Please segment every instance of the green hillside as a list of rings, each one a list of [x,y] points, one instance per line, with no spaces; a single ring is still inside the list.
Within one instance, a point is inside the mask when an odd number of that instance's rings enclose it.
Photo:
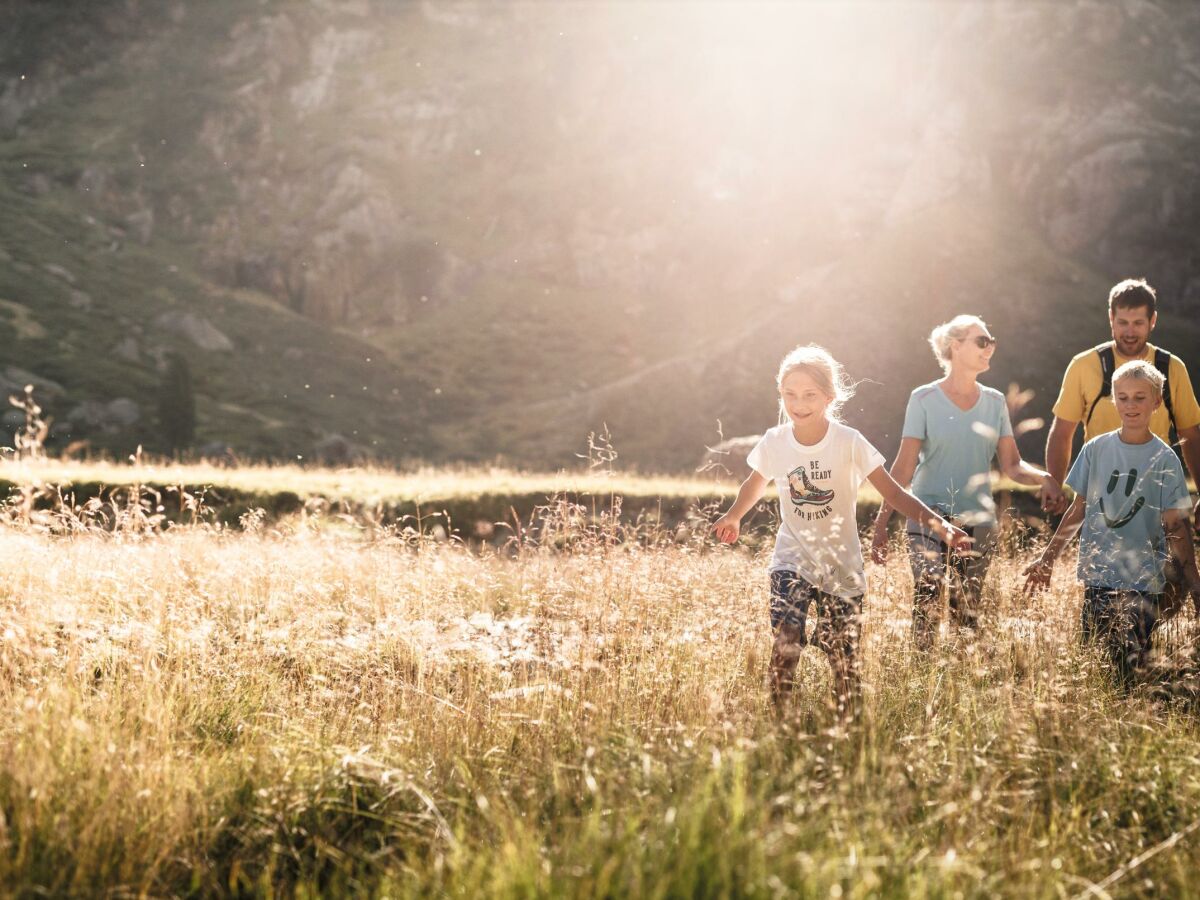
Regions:
[[[1200,281],[1191,277],[1196,92],[1186,78],[1200,17],[1171,5],[1112,5],[1109,11],[881,5],[869,16],[833,6],[744,7],[629,4],[470,6],[424,2],[132,4],[106,0],[85,6],[48,1],[5,4],[14,31],[0,53],[0,386],[10,391],[31,378],[54,421],[54,446],[80,441],[113,454],[163,448],[154,413],[168,355],[185,355],[197,389],[196,447],[230,445],[241,457],[309,458],[331,443],[343,455],[569,466],[607,423],[623,466],[687,470],[719,436],[754,432],[773,422],[772,372],[783,351],[806,340],[827,344],[863,384],[846,417],[890,451],[907,391],[937,374],[923,341],[931,326],[960,311],[984,315],[1002,341],[989,382],[1036,389],[1032,414],[1044,415],[1069,356],[1104,336],[1103,296],[1116,278],[1143,273],[1163,289],[1162,342],[1191,361],[1200,347]],[[1146,38],[1173,64],[1145,65],[1140,54],[1114,51]],[[1070,92],[1041,91],[1039,74],[1072,84]]]

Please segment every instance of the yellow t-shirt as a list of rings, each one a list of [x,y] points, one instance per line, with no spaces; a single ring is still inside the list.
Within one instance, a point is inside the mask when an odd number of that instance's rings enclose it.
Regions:
[[[1093,403],[1101,391],[1103,380],[1100,358],[1096,347],[1075,355],[1067,368],[1060,393],[1053,409],[1054,415],[1067,421],[1078,422],[1084,421]],[[1177,431],[1200,424],[1200,409],[1185,365],[1178,357],[1171,355],[1169,369],[1169,386]],[[1109,396],[1096,404],[1090,421],[1085,424],[1084,440],[1119,429],[1121,423],[1112,400]],[[1152,415],[1151,431],[1165,441],[1169,440],[1170,419],[1165,403]],[[1156,348],[1148,343],[1141,358],[1153,365]],[[1130,361],[1114,349],[1115,368]]]

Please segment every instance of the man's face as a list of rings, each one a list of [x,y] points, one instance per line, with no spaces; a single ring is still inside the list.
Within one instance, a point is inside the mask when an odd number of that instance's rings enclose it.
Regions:
[[[1147,306],[1125,308],[1118,307],[1110,312],[1110,324],[1117,351],[1126,358],[1139,358],[1144,353],[1147,342],[1156,320],[1156,314],[1152,315]]]

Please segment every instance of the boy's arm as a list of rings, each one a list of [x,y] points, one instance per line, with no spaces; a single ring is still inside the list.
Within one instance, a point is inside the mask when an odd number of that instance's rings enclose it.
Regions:
[[[1162,522],[1170,554],[1182,571],[1198,613],[1200,613],[1200,574],[1197,570],[1194,547],[1191,532],[1191,525],[1185,510],[1169,509],[1162,513]]]
[[[1084,518],[1086,503],[1084,496],[1077,494],[1061,520],[1052,539],[1037,560],[1028,566],[1023,572],[1026,576],[1025,593],[1032,594],[1048,586],[1054,562],[1065,548],[1075,536]]]
[[[761,498],[770,481],[756,470],[752,470],[741,486],[732,506],[715,524],[713,530],[719,540],[725,543],[734,543],[740,535],[740,524],[743,517]]]
[[[964,531],[945,520],[899,484],[881,465],[871,472],[867,477],[870,482],[882,496],[884,503],[909,518],[923,523],[937,534],[951,547],[969,546],[971,540]]]

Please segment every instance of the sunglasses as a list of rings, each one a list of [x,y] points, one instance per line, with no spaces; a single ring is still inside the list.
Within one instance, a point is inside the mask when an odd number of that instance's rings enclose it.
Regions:
[[[986,349],[987,347],[997,345],[997,341],[994,337],[983,335],[978,335],[973,338],[973,343],[980,349]]]

